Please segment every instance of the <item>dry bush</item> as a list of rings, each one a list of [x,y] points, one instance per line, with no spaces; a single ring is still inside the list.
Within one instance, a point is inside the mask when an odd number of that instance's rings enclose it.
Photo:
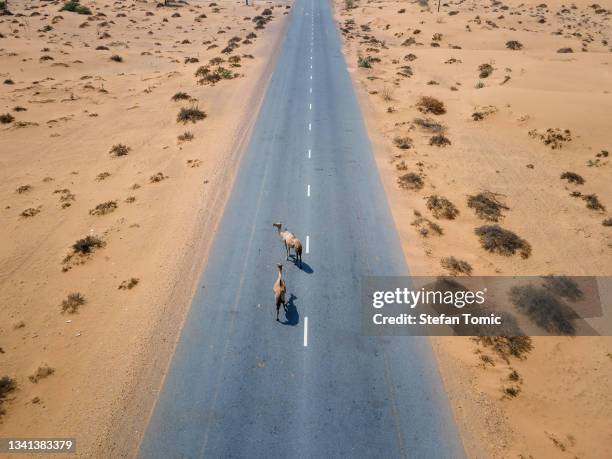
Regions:
[[[431,113],[435,115],[441,115],[446,113],[446,109],[444,103],[433,97],[424,96],[419,99],[416,105],[417,109],[424,114]]]
[[[8,124],[14,121],[14,119],[15,119],[13,115],[9,113],[5,113],[5,114],[0,115],[0,123],[4,124]]]
[[[86,299],[81,293],[76,292],[74,293],[70,293],[67,298],[62,301],[61,306],[62,313],[66,313],[71,314],[77,313],[79,308],[86,303]]]
[[[123,144],[117,144],[112,146],[109,152],[111,155],[116,157],[125,156],[131,151],[131,148]]]
[[[479,73],[480,71],[479,76],[481,78],[486,78],[490,76],[494,70],[493,66],[488,63],[484,63],[486,64],[482,64],[478,67]]]
[[[480,336],[473,338],[475,342],[484,346],[492,348],[504,361],[508,362],[510,357],[515,357],[523,360],[529,352],[533,349],[532,341],[529,336]]]
[[[531,253],[531,247],[529,243],[511,231],[502,228],[498,225],[484,225],[475,229],[475,233],[479,237],[482,247],[489,252],[507,256],[513,255],[518,252],[522,258],[527,259]]]
[[[78,240],[72,245],[72,249],[74,254],[86,255],[91,253],[95,248],[101,248],[105,246],[105,242],[97,236],[89,235],[84,238]]]
[[[108,200],[110,201],[103,202],[97,205],[92,209],[89,212],[90,215],[99,215],[97,216],[105,215],[111,213],[117,209],[117,201]]]
[[[184,100],[188,100],[192,97],[190,95],[185,92],[177,92],[172,96],[171,100],[176,101]]]
[[[443,228],[439,225],[437,223],[433,222],[426,218],[419,216],[410,224],[418,230],[420,236],[426,238],[432,236],[439,236],[443,234]]]
[[[106,172],[99,173],[96,177],[96,181],[102,181],[111,176],[111,174],[110,173],[105,171]]]
[[[562,130],[558,128],[549,128],[544,132],[539,132],[538,130],[534,129],[528,132],[529,136],[540,139],[544,144],[548,146],[552,149],[561,149],[565,143],[572,141],[571,131],[568,129]]]
[[[116,62],[120,63],[123,62],[123,58],[120,56],[116,54],[110,57],[110,60]]]
[[[396,136],[393,141],[394,145],[401,149],[410,149],[412,146],[412,139],[409,137],[404,137]]]
[[[584,178],[578,174],[573,172],[569,172],[565,171],[567,172],[562,173],[560,177],[562,179],[564,179],[568,181],[568,183],[572,183],[580,185],[584,184],[585,182]]]
[[[168,177],[161,172],[159,172],[151,176],[150,177],[150,182],[153,183],[157,183],[162,181],[166,179]]]
[[[128,280],[123,281],[119,286],[118,289],[123,290],[130,290],[135,287],[139,283],[139,279],[133,277]]]
[[[203,120],[207,116],[205,112],[201,111],[196,105],[192,107],[182,107],[177,117],[177,122],[181,122],[186,125],[189,122],[195,123],[200,120]]]
[[[586,207],[589,209],[599,211],[605,211],[605,206],[600,202],[598,197],[594,194],[588,194],[590,195],[586,195],[582,196],[582,198],[586,203]]]
[[[451,144],[451,142],[445,135],[441,134],[437,134],[437,135],[431,137],[428,143],[432,146],[444,147]]]
[[[441,266],[449,271],[453,275],[465,274],[466,275],[471,275],[472,271],[471,265],[467,262],[456,258],[452,256],[441,259]]]
[[[400,188],[411,190],[419,190],[423,188],[424,184],[423,178],[419,175],[412,172],[410,172],[398,177],[397,182]]]
[[[558,296],[574,302],[581,300],[584,296],[584,294],[576,282],[571,277],[565,276],[554,276],[544,276],[544,282],[543,286]]]
[[[612,218],[607,218],[602,221],[602,225],[606,227],[611,227],[612,225]]]
[[[513,50],[520,50],[523,48],[523,44],[516,40],[511,40],[506,42],[506,48]]]
[[[3,407],[4,402],[6,401],[7,397],[17,389],[17,385],[16,380],[8,376],[3,376],[0,380],[0,418],[5,414],[5,410]]]
[[[444,197],[436,195],[432,195],[425,198],[427,207],[432,213],[435,218],[443,218],[451,220],[455,218],[459,215],[459,211],[455,205],[451,201]]]
[[[38,367],[34,374],[31,375],[27,378],[33,383],[38,383],[40,380],[45,378],[51,375],[55,372],[54,368],[53,368],[49,366],[46,363]]]
[[[19,186],[16,190],[16,193],[21,194],[31,191],[32,188],[31,185],[21,185],[23,186]]]
[[[431,132],[440,134],[444,132],[446,128],[444,125],[430,118],[415,118],[413,121],[415,125],[416,125],[423,129]]]
[[[489,221],[497,222],[503,217],[502,210],[509,210],[509,208],[502,203],[498,198],[499,195],[488,191],[484,191],[476,195],[468,196],[467,205],[475,211],[476,215],[482,219]]]
[[[20,213],[20,216],[26,218],[33,217],[39,213],[40,213],[40,208],[27,208]]]
[[[510,300],[518,309],[529,317],[536,324],[548,332],[553,334],[574,335],[576,330],[572,321],[578,318],[576,312],[546,288],[530,285],[516,286],[510,289]]]
[[[194,135],[193,133],[189,131],[185,131],[184,133],[179,135],[178,138],[178,140],[182,142],[194,140]]]

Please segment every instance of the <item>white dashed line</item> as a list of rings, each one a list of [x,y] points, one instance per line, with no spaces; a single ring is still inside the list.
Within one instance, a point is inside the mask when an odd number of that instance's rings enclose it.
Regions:
[[[308,318],[306,315],[304,318],[304,340],[303,344],[305,348],[306,347],[308,346]]]
[[[312,105],[310,102],[309,106],[309,110],[312,110]]]
[[[309,123],[308,128],[310,132],[312,129],[311,123]]]
[[[312,93],[312,88],[310,88],[309,92]]]
[[[309,235],[307,235],[306,238],[306,254],[309,254]]]
[[[310,160],[311,156],[311,149],[308,149],[308,157]]]
[[[310,197],[311,193],[311,189],[309,183],[307,186],[307,197]]]

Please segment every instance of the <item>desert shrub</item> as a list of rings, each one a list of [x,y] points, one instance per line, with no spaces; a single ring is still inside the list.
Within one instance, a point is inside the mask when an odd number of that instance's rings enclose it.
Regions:
[[[582,198],[586,203],[586,207],[589,209],[599,211],[605,211],[605,206],[600,202],[598,197],[594,194],[588,194],[590,195],[586,195],[582,196]]]
[[[71,0],[66,2],[60,10],[61,11],[73,12],[78,14],[85,15],[91,15],[92,11],[88,7],[81,5],[78,0]]]
[[[437,134],[437,135],[432,136],[429,141],[429,144],[433,146],[443,147],[451,144],[451,142],[445,135],[441,134]]]
[[[557,53],[573,53],[573,49],[570,47],[564,47],[557,50]]]
[[[51,375],[55,372],[54,368],[51,367],[46,364],[42,364],[44,365],[39,366],[34,374],[31,375],[27,378],[33,383],[38,383],[40,380],[45,378]]]
[[[32,217],[33,217],[39,213],[40,213],[40,209],[38,208],[28,208],[24,210],[23,210],[20,215],[25,218]]]
[[[394,138],[393,142],[398,148],[403,149],[410,149],[412,146],[412,139],[409,137],[402,137],[398,136]]]
[[[496,194],[488,191],[485,191],[469,197],[468,196],[467,205],[474,210],[477,216],[488,221],[498,222],[503,217],[502,210],[509,210],[509,208],[499,201]]]
[[[453,275],[463,274],[470,275],[472,271],[471,265],[467,262],[456,258],[452,256],[441,259],[441,266],[449,271]]]
[[[3,407],[4,402],[9,395],[17,389],[17,385],[16,380],[8,376],[3,376],[0,380],[0,417],[6,413]]]
[[[182,135],[181,133],[178,137],[178,140],[182,142],[186,141],[190,141],[194,139],[194,135],[193,133],[189,131],[185,131]]]
[[[541,132],[535,129],[528,132],[528,135],[534,138],[539,138],[544,144],[548,146],[552,149],[561,149],[565,143],[572,141],[571,131],[567,129],[562,130],[558,128],[548,128],[545,132]]]
[[[410,172],[398,177],[397,182],[400,188],[412,190],[420,190],[424,185],[423,179],[420,175],[413,172]]]
[[[424,114],[431,113],[436,115],[440,115],[446,113],[446,109],[444,103],[433,97],[424,96],[419,99],[416,105],[417,109]]]
[[[603,220],[602,223],[603,226],[608,227],[612,226],[612,218],[607,218]]]
[[[513,398],[518,396],[521,390],[522,389],[518,386],[511,386],[503,388],[503,391],[506,396],[509,397]]]
[[[32,188],[31,185],[21,185],[23,186],[19,186],[16,190],[16,193],[21,194],[31,191]]]
[[[67,298],[62,301],[61,306],[62,313],[73,314],[77,312],[80,307],[86,303],[86,298],[81,294],[77,292],[73,293],[70,293]]]
[[[112,155],[116,157],[124,156],[128,155],[128,154],[131,149],[131,148],[123,144],[116,144],[111,147],[109,153]]]
[[[89,254],[95,249],[104,247],[105,244],[103,240],[96,236],[89,235],[84,238],[77,240],[72,246],[73,252],[76,254],[80,254],[84,255]]]
[[[506,361],[508,361],[511,356],[521,359],[526,358],[526,354],[530,352],[533,348],[532,341],[529,336],[480,336],[472,339],[485,347],[491,347],[500,357]]]
[[[150,182],[153,183],[157,183],[162,181],[166,179],[167,178],[162,172],[158,172],[150,177]]]
[[[544,276],[544,281],[543,286],[550,291],[560,297],[572,301],[577,301],[583,298],[584,294],[576,282],[571,277],[565,276],[554,276]]]
[[[123,290],[130,290],[135,287],[139,283],[139,279],[133,277],[128,280],[123,281],[119,286],[118,289]]]
[[[117,209],[117,201],[107,201],[97,205],[92,209],[89,212],[90,215],[96,215],[101,216],[112,212]]]
[[[475,229],[475,233],[479,237],[482,247],[489,252],[507,256],[514,255],[517,251],[524,258],[528,258],[531,253],[531,247],[529,243],[511,231],[502,228],[498,225],[484,225]]]
[[[443,234],[443,228],[439,225],[437,223],[433,222],[426,218],[419,216],[410,224],[415,227],[416,227],[418,231],[420,236],[427,238],[431,236],[439,236]]]
[[[523,47],[522,43],[518,42],[520,41],[512,40],[511,40],[506,42],[506,48],[513,50],[521,50]]]
[[[566,335],[571,335],[575,334],[575,327],[571,321],[578,318],[576,312],[547,289],[531,285],[524,285],[510,288],[510,300],[519,310],[525,314],[537,325],[550,333],[558,333]]]
[[[568,183],[572,183],[581,185],[585,183],[585,181],[583,177],[573,172],[565,172],[561,174],[560,178],[568,181]]]
[[[363,68],[371,68],[372,66],[372,60],[370,56],[359,56],[358,59],[358,67]]]
[[[413,122],[418,126],[425,130],[435,133],[443,133],[446,129],[444,125],[430,118],[415,118]]]
[[[110,61],[111,60],[115,62],[123,62],[123,58],[120,56],[116,54],[110,57]]]
[[[13,115],[9,113],[5,113],[5,114],[0,115],[0,123],[4,124],[8,124],[14,121],[14,119],[15,119]]]
[[[494,69],[492,65],[488,63],[484,63],[486,64],[482,64],[478,67],[479,73],[480,71],[479,76],[481,78],[485,78],[489,77],[492,73]]]
[[[460,213],[454,204],[446,198],[441,196],[436,195],[432,195],[426,198],[426,206],[432,213],[435,218],[443,218],[452,220]]]
[[[185,92],[181,92],[181,91],[176,93],[172,96],[171,100],[176,101],[185,100],[189,100],[191,97]]]
[[[207,115],[196,106],[186,107],[181,108],[177,117],[177,122],[181,122],[186,125],[189,122],[196,123],[197,121],[205,119]]]

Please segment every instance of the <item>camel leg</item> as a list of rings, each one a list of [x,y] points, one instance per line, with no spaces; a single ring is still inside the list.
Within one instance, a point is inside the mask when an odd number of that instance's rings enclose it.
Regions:
[[[279,314],[280,306],[280,302],[277,302],[276,309],[277,314],[276,317],[276,321],[279,321]]]

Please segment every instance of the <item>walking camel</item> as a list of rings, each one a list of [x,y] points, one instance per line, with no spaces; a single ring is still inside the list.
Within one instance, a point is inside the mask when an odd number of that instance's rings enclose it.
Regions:
[[[279,222],[272,225],[277,228],[279,235],[284,243],[286,251],[286,259],[289,259],[291,249],[295,250],[295,257],[296,263],[298,263],[301,268],[302,262],[302,245],[299,239],[292,233],[286,230],[282,231],[282,223]]]
[[[287,312],[287,307],[285,298],[286,290],[286,286],[284,281],[282,277],[282,272],[283,264],[277,264],[278,272],[278,276],[273,288],[275,298],[276,310],[276,321],[279,321],[279,315],[280,305],[282,304],[286,314]]]

